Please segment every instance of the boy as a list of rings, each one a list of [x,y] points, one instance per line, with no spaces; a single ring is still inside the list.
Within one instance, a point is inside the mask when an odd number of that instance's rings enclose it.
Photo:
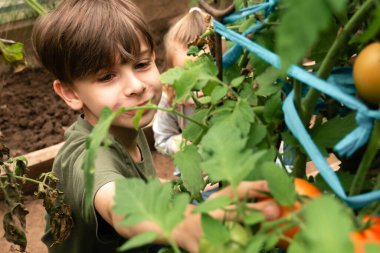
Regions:
[[[39,60],[57,79],[53,85],[54,90],[67,104],[72,110],[82,110],[83,114],[66,132],[66,142],[55,159],[53,169],[60,181],[59,187],[65,194],[65,201],[71,206],[73,219],[75,224],[69,237],[61,244],[53,244],[48,225],[43,240],[49,247],[49,252],[81,253],[86,252],[114,252],[128,238],[146,231],[155,231],[160,232],[156,225],[149,222],[143,222],[131,228],[119,227],[120,218],[112,212],[113,200],[115,193],[115,180],[120,178],[135,177],[145,180],[155,176],[152,160],[146,140],[141,130],[136,131],[132,125],[133,112],[128,112],[115,119],[109,131],[112,138],[112,144],[106,149],[99,149],[96,164],[93,199],[90,221],[84,221],[83,214],[84,179],[82,167],[86,139],[99,117],[101,111],[106,105],[115,111],[117,108],[144,105],[149,101],[158,104],[161,94],[161,84],[159,80],[159,73],[155,64],[154,46],[146,25],[139,10],[129,0],[64,0],[59,7],[39,19],[35,25],[32,36],[33,47]],[[199,215],[190,213],[193,207],[189,205],[184,222],[178,225],[173,233],[178,245],[190,252],[198,252],[199,243],[202,233]],[[239,194],[242,198],[248,193],[252,196],[258,195],[256,190],[268,190],[265,182],[245,182],[240,185]],[[263,211],[268,218],[276,218],[279,214],[279,207],[272,202],[261,202],[252,206]],[[141,128],[149,124],[153,118],[155,112],[151,110],[143,113],[139,127]],[[215,194],[231,196],[231,191],[228,187]],[[222,212],[214,212],[214,217],[223,217]],[[145,252],[145,249],[138,249],[134,252]],[[161,238],[156,243],[165,243]]]

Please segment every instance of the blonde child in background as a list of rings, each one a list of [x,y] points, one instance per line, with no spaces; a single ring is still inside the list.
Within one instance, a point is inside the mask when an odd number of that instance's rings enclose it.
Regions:
[[[210,16],[195,6],[171,27],[165,37],[164,41],[164,45],[166,53],[166,69],[177,67],[182,67],[187,60],[195,60],[195,57],[187,55],[188,45],[195,40],[206,31],[209,24]],[[153,123],[153,129],[156,149],[162,153],[172,155],[179,151],[182,140],[182,131],[187,123],[183,118],[172,113],[158,110]],[[163,85],[163,94],[159,106],[166,108],[170,108],[172,107],[175,94],[173,87],[168,85]],[[176,105],[176,110],[188,116],[193,115],[195,108],[194,102],[190,99],[183,103]],[[176,167],[174,175],[178,176],[180,173]]]

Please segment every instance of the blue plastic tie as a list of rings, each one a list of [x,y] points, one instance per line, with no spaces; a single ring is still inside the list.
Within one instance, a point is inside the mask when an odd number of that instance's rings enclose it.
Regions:
[[[266,18],[275,5],[277,1],[275,0],[267,0],[265,3],[254,5],[244,8],[243,8],[236,12],[222,19],[224,24],[232,23],[236,21],[245,17],[264,10],[265,11],[264,18]],[[230,67],[243,53],[243,48],[237,44],[234,44],[223,56],[223,67],[226,68]],[[243,37],[249,34],[253,34],[265,28],[265,26],[262,22],[258,21],[242,33]]]

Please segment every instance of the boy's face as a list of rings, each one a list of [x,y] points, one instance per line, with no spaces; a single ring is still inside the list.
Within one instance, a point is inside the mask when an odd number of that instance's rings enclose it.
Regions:
[[[128,107],[145,105],[150,102],[158,105],[161,95],[161,90],[162,86],[159,77],[159,72],[156,66],[154,54],[151,54],[146,45],[142,44],[140,57],[136,61],[125,64],[118,64],[109,70],[103,70],[94,75],[81,80],[74,81],[73,86],[73,91],[80,102],[86,119],[90,124],[95,125],[100,115],[102,109],[107,106],[114,111],[122,107],[128,108]],[[128,111],[113,121],[113,126],[128,128],[133,129],[132,119],[137,111]],[[152,120],[156,110],[145,110],[140,121],[140,128],[148,125]]]

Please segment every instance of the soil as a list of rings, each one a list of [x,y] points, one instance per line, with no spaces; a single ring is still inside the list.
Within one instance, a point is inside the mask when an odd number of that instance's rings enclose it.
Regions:
[[[11,150],[11,156],[22,155],[37,150],[48,147],[63,141],[63,134],[66,128],[74,122],[78,114],[69,109],[66,105],[54,92],[52,88],[53,77],[42,69],[32,69],[28,68],[19,73],[10,74],[3,82],[3,88],[0,97],[0,132],[3,137],[3,143]]]
[[[53,77],[48,73],[34,64],[35,68],[27,68],[18,73],[12,73],[10,69],[6,69],[0,63],[0,143],[4,143],[10,150],[12,156],[22,155],[51,146],[64,141],[63,134],[66,128],[75,121],[77,114],[68,108],[64,102],[53,92],[52,85]],[[156,1],[140,0],[135,2],[143,12],[146,17],[148,23],[151,27],[156,46],[158,68],[162,71],[163,60],[162,39],[168,28],[178,17],[188,10],[188,1],[180,0],[164,0]],[[27,236],[28,244],[27,253],[47,253],[47,248],[40,240],[45,226],[44,217],[45,212],[41,201],[36,199],[32,196],[25,196],[26,200],[25,204],[29,212],[27,216]],[[152,148],[152,153],[158,177],[169,179],[173,178],[174,165],[169,157],[159,154]],[[3,227],[0,225],[0,253],[10,252],[10,245],[3,236]],[[6,210],[5,202],[0,201],[0,223],[2,224],[3,216]],[[146,130],[148,141],[152,146],[152,136],[151,129]],[[18,39],[5,37],[5,39],[17,40]],[[27,55],[27,59],[31,59],[31,55]],[[24,44],[28,47],[28,40]]]

